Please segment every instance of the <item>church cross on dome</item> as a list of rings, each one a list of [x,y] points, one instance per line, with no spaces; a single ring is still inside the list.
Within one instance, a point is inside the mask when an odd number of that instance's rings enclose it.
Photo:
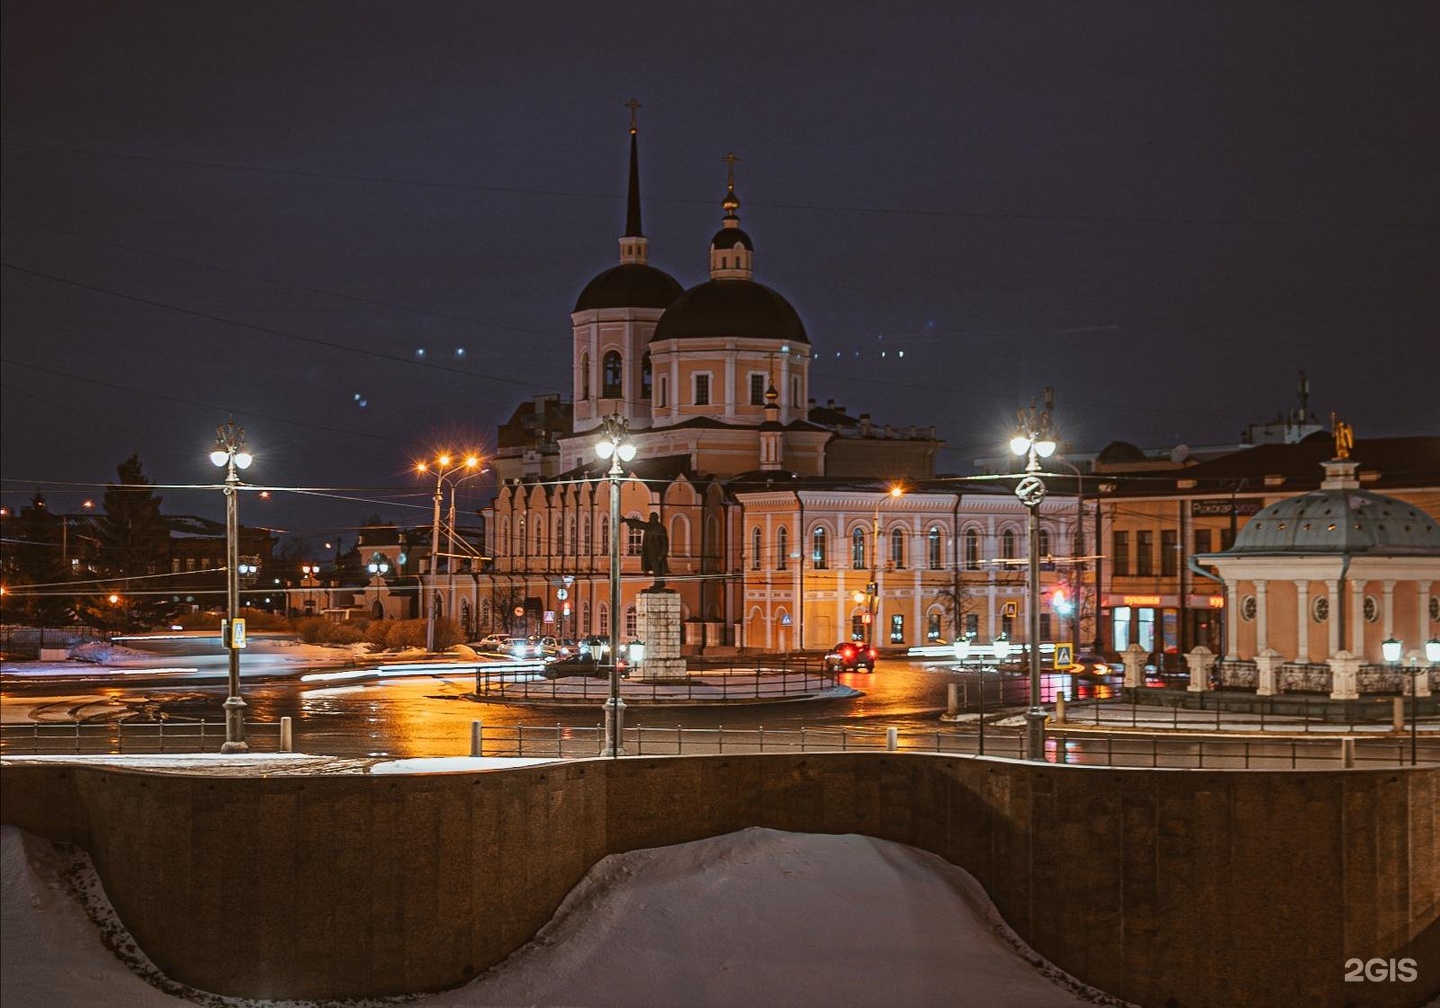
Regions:
[[[732,151],[724,155],[721,160],[727,162],[727,194],[722,204],[725,211],[727,221],[733,218],[738,222],[735,212],[741,204],[735,193],[734,182],[734,165],[741,159]]]
[[[644,106],[632,97],[630,100],[624,103],[626,107],[630,108],[631,112],[630,131],[632,135],[638,133],[637,116],[637,109]]]

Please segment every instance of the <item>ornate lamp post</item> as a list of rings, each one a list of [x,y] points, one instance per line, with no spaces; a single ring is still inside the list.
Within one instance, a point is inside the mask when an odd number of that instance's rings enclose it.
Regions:
[[[1391,667],[1392,671],[1398,669],[1403,651],[1403,642],[1393,637],[1389,637],[1381,643],[1382,659]],[[1412,765],[1416,764],[1416,730],[1417,712],[1415,677],[1411,675],[1411,701],[1410,705],[1411,737],[1411,749]]]
[[[425,594],[421,604],[426,614],[426,652],[434,652],[435,614],[435,595],[438,571],[440,524],[444,482],[446,477],[458,471],[469,471],[473,474],[479,468],[481,459],[476,455],[471,454],[462,459],[451,456],[448,452],[438,455],[433,464],[436,480],[433,497],[432,544],[430,559],[430,587],[422,589]],[[432,469],[432,463],[422,461],[416,464],[416,472],[428,474]]]
[[[1417,763],[1418,680],[1419,675],[1429,675],[1429,668],[1418,666],[1412,669],[1411,684],[1412,691],[1411,746],[1412,766]],[[1425,643],[1425,657],[1429,666],[1440,665],[1440,639],[1432,638]]]
[[[227,471],[223,490],[226,504],[227,588],[227,619],[223,642],[228,652],[228,696],[223,705],[226,725],[226,739],[221,748],[222,753],[249,752],[245,739],[244,716],[245,703],[240,695],[240,668],[239,653],[244,644],[244,627],[239,615],[239,557],[237,503],[237,491],[241,483],[237,470],[247,469],[254,459],[247,449],[244,429],[234,425],[233,419],[217,427],[216,443],[209,457],[213,464]]]
[[[1053,392],[1046,388],[1046,407],[1038,412],[1032,401],[1030,408],[1019,410],[1017,431],[1010,443],[1012,452],[1027,459],[1024,477],[1015,488],[1016,497],[1027,507],[1029,551],[1028,574],[1030,705],[1026,715],[1027,759],[1045,760],[1045,714],[1041,696],[1039,550],[1039,507],[1048,492],[1039,474],[1041,469],[1039,459],[1051,457],[1057,446],[1051,427],[1049,410],[1053,405]]]
[[[621,463],[630,461],[635,457],[636,449],[629,441],[628,423],[618,413],[604,418],[601,436],[595,447],[597,458],[611,461],[608,473],[610,484],[610,525],[609,590],[610,594],[609,645],[610,668],[609,673],[609,696],[604,707],[605,740],[602,755],[617,757],[622,754],[624,706],[619,694],[620,580],[620,481],[624,473]]]

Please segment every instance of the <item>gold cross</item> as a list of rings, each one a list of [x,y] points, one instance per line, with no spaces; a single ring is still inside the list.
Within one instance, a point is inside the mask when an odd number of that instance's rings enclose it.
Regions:
[[[643,105],[633,98],[624,103],[631,111],[630,131],[633,133],[637,131],[637,125],[636,110]]]

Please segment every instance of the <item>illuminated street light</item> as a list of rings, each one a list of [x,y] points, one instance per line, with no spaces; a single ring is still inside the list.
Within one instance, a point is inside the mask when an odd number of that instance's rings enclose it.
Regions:
[[[226,470],[226,478],[223,490],[226,504],[227,586],[227,616],[223,643],[228,652],[228,696],[223,705],[226,725],[226,740],[220,748],[223,753],[248,752],[248,746],[245,740],[244,715],[245,704],[240,695],[240,668],[239,653],[244,644],[244,621],[240,618],[239,591],[239,557],[237,503],[237,492],[241,483],[237,470],[248,469],[254,458],[247,449],[244,429],[234,425],[233,419],[217,427],[216,443],[209,457],[213,464]]]
[[[619,694],[619,648],[620,564],[619,536],[620,516],[620,480],[624,473],[621,463],[632,461],[637,449],[629,441],[628,423],[619,414],[604,417],[601,436],[595,447],[597,458],[611,462],[608,472],[610,483],[610,552],[609,585],[610,592],[609,639],[610,670],[609,695],[604,708],[605,742],[602,755],[617,757],[622,754],[624,706]]]
[[[1040,634],[1039,542],[1040,538],[1039,508],[1048,491],[1041,476],[1039,459],[1053,455],[1057,445],[1051,425],[1050,411],[1053,407],[1053,390],[1046,388],[1045,407],[1038,412],[1033,402],[1029,408],[1019,410],[1017,431],[1010,444],[1013,454],[1026,457],[1025,475],[1015,487],[1016,497],[1027,507],[1029,548],[1028,573],[1030,706],[1026,714],[1027,759],[1045,760],[1045,714],[1041,696]]]
[[[416,464],[416,472],[427,474],[433,470],[436,476],[433,500],[432,543],[430,562],[431,585],[428,590],[423,588],[422,606],[426,614],[426,652],[434,652],[435,612],[435,598],[438,575],[440,520],[445,478],[459,472],[469,472],[473,475],[480,466],[480,457],[472,453],[462,459],[452,456],[447,452],[438,455],[433,464],[423,461]]]

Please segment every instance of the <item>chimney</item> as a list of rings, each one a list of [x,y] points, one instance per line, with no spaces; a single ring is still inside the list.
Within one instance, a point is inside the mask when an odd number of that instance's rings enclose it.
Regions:
[[[871,436],[871,421],[870,414],[866,413],[861,413],[859,419],[859,433],[861,437],[867,437]]]

